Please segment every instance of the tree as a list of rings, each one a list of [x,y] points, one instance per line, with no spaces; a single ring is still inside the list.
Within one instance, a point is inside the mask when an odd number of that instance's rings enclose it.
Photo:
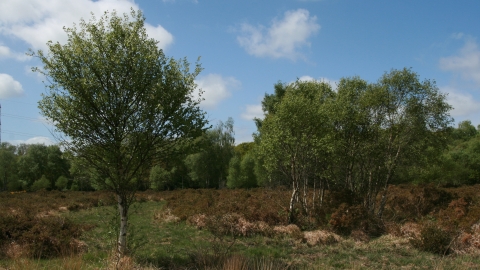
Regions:
[[[382,180],[378,182],[382,190],[382,198],[376,215],[381,216],[386,202],[387,189],[392,180],[399,165],[408,163],[415,160],[419,160],[431,145],[439,149],[445,149],[447,145],[447,138],[445,132],[453,121],[449,114],[451,107],[446,101],[446,96],[440,92],[434,81],[428,80],[420,81],[418,74],[405,68],[401,70],[393,70],[383,75],[375,86],[374,96],[377,102],[372,108],[372,116],[380,123],[381,131],[380,144],[384,147],[382,153],[384,172],[382,176]]]
[[[202,133],[206,123],[205,116],[198,106],[201,99],[193,96],[193,91],[196,87],[194,80],[201,70],[199,63],[193,72],[189,72],[189,64],[186,59],[178,60],[167,58],[157,46],[157,41],[148,37],[144,25],[145,19],[140,11],[132,10],[130,15],[117,16],[115,12],[107,12],[98,20],[94,17],[88,22],[81,20],[79,27],[65,28],[68,38],[67,44],[48,42],[48,54],[41,51],[32,54],[42,60],[43,68],[33,68],[48,77],[48,91],[39,103],[40,112],[55,124],[55,130],[64,136],[63,145],[77,157],[85,161],[97,174],[97,183],[100,187],[111,190],[116,194],[120,216],[120,224],[118,242],[118,253],[123,256],[127,251],[127,238],[128,210],[134,198],[135,192],[143,179],[148,179],[148,173],[154,161],[167,159],[178,145],[188,142]]]
[[[151,183],[150,187],[154,190],[159,191],[168,189],[170,186],[174,186],[174,179],[173,177],[175,173],[176,169],[175,167],[171,170],[169,171],[158,165],[156,165],[151,169],[149,179],[150,177],[150,183]]]
[[[19,186],[17,176],[17,162],[15,153],[16,151],[16,147],[8,143],[3,142],[0,146],[0,184],[2,191],[11,190],[17,190]]]
[[[219,123],[212,129],[206,131],[199,142],[201,151],[187,156],[184,163],[189,170],[189,175],[192,180],[193,181],[197,182],[198,186],[205,188],[220,188],[225,186],[228,171],[228,167],[230,160],[233,156],[234,152],[234,142],[233,119],[229,118],[226,122],[219,121]]]
[[[464,120],[466,121],[462,121],[458,124],[458,128],[453,130],[453,134],[452,135],[454,139],[459,140],[466,141],[476,136],[477,134],[477,130],[472,124],[470,120]]]
[[[247,153],[242,156],[240,154],[236,154],[230,161],[227,179],[227,188],[253,188],[257,186],[257,181],[255,173],[255,161],[250,153]]]
[[[62,175],[63,176],[61,176],[57,179],[55,183],[55,187],[59,189],[60,190],[66,190],[68,185],[68,178]]]
[[[270,173],[280,172],[288,179],[292,189],[292,194],[290,200],[288,222],[294,222],[294,210],[296,202],[300,200],[300,190],[304,191],[301,201],[303,210],[308,214],[307,201],[308,188],[321,166],[316,166],[328,157],[328,145],[325,143],[331,128],[325,106],[334,95],[329,84],[322,82],[310,82],[298,81],[288,86],[282,99],[274,106],[275,110],[267,114],[261,125],[260,132],[261,136],[259,153],[264,162],[263,166]]]
[[[55,187],[55,181],[61,176],[68,176],[70,165],[67,159],[64,158],[63,154],[58,145],[52,145],[48,146],[40,144],[25,145],[25,152],[19,157],[18,162],[19,176],[22,180],[26,181],[27,187],[32,186],[34,182],[44,176],[51,181],[49,189]]]
[[[363,199],[363,203],[366,208],[375,197],[376,193],[371,192],[372,182],[373,178],[378,174],[378,169],[382,161],[380,153],[379,131],[380,125],[378,118],[371,114],[374,107],[377,101],[372,94],[372,86],[365,81],[358,77],[340,79],[337,88],[337,93],[333,102],[329,104],[329,118],[333,125],[332,133],[330,143],[333,153],[329,168],[331,170],[329,187],[336,189],[349,191],[357,197],[351,199]]]
[[[31,190],[36,191],[42,190],[43,189],[50,190],[52,186],[51,185],[51,181],[44,175],[42,175],[42,177],[34,182],[31,187]]]
[[[308,214],[306,195],[309,187],[318,187],[321,203],[324,188],[350,191],[353,196],[352,203],[361,204],[371,213],[381,217],[386,202],[388,185],[394,182],[399,171],[404,174],[420,164],[433,164],[447,146],[449,132],[452,119],[449,114],[450,107],[445,100],[445,95],[440,93],[434,81],[426,80],[420,81],[419,76],[409,69],[387,72],[375,83],[369,83],[357,77],[340,79],[337,92],[333,92],[327,84],[316,82],[299,82],[286,86],[285,91],[279,91],[281,84],[276,84],[276,94],[266,96],[262,104],[267,115],[263,121],[257,120],[258,133],[254,135],[258,156],[255,164],[262,167],[258,170],[257,179],[263,183],[266,178],[275,179],[280,171],[288,180],[292,188],[289,210],[289,223],[294,219],[293,210],[296,202],[301,201],[303,211]],[[468,138],[476,138],[476,130],[467,121],[459,127]],[[475,166],[469,166],[474,179]],[[380,192],[381,196],[380,204],[376,198]],[[476,160],[472,154],[471,163],[475,164]],[[300,200],[300,190],[304,191]],[[452,156],[451,160],[460,160]]]

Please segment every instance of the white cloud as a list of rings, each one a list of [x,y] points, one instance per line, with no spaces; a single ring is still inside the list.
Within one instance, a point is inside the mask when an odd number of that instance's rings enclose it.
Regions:
[[[262,108],[263,107],[259,104],[257,105],[246,105],[244,112],[241,114],[241,118],[247,120],[252,120],[255,118],[263,119],[264,118],[264,114]]]
[[[460,116],[465,117],[471,116],[472,114],[480,112],[480,101],[476,101],[473,96],[467,93],[461,93],[452,87],[447,86],[440,88],[440,91],[448,94],[447,97],[447,103],[451,105],[453,109],[451,113],[452,116],[456,117]]]
[[[239,44],[250,54],[258,57],[287,58],[293,60],[303,57],[299,50],[301,47],[310,46],[308,39],[320,29],[320,25],[316,23],[316,16],[310,17],[309,11],[302,9],[285,12],[283,19],[279,20],[275,18],[272,22],[270,28],[267,29],[263,26],[256,27],[249,24],[242,24],[240,29],[241,35],[237,37]]]
[[[466,80],[473,80],[476,84],[476,85],[480,86],[480,51],[477,44],[474,40],[470,39],[466,41],[466,42],[463,48],[461,48],[457,54],[453,56],[441,58],[439,62],[441,69],[459,74]]]
[[[19,82],[15,80],[9,75],[0,73],[0,98],[8,98],[22,96],[24,91],[23,90],[22,86]]]
[[[0,58],[6,57],[10,57],[11,53],[9,48],[5,46],[0,45]]]
[[[73,1],[57,0],[4,0],[0,2],[0,33],[6,36],[15,37],[26,42],[30,46],[34,49],[47,49],[46,45],[47,41],[51,40],[55,42],[65,43],[67,39],[66,35],[63,29],[64,26],[71,27],[74,23],[78,23],[82,17],[87,21],[91,18],[91,11],[95,14],[97,18],[101,16],[107,10],[111,11],[116,10],[117,14],[130,13],[131,8],[138,10],[138,5],[132,0],[77,0]],[[155,26],[146,23],[147,32],[149,36],[154,38],[160,41],[159,47],[164,49],[173,42],[173,38],[171,34],[159,25]]]
[[[238,145],[245,142],[251,142],[253,141],[252,130],[250,127],[246,126],[234,126],[235,140],[235,145]]]
[[[173,35],[170,33],[160,25],[158,25],[155,27],[149,24],[145,24],[145,28],[149,37],[153,38],[159,42],[157,46],[160,48],[164,49],[166,48],[173,43]]]
[[[24,61],[30,59],[31,57],[25,54],[12,52],[9,47],[1,45],[0,46],[0,59],[3,58],[12,58],[16,59],[20,61]]]
[[[27,144],[39,144],[52,145],[57,144],[49,138],[47,137],[35,137],[25,140],[9,140],[8,142],[12,144],[12,145]]]
[[[203,93],[201,97],[205,99],[201,102],[201,106],[205,108],[214,108],[223,100],[231,96],[231,90],[240,87],[241,83],[233,77],[223,77],[218,74],[209,74],[200,78],[195,81],[198,87],[194,93],[194,96],[198,96],[198,89],[202,89]]]

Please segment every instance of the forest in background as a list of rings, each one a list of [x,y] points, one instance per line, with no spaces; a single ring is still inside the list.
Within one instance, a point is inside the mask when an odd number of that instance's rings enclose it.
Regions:
[[[246,142],[235,145],[233,129],[234,124],[232,118],[224,122],[220,121],[217,125],[208,130],[192,145],[175,158],[153,165],[149,175],[144,175],[139,181],[139,190],[170,190],[186,188],[249,188],[265,186],[290,186],[289,180],[283,175],[278,174],[273,177],[266,174],[262,167],[263,160],[258,155],[258,142]],[[0,146],[0,186],[2,191],[34,191],[42,189],[51,190],[71,190],[92,191],[97,189],[93,180],[95,176],[88,167],[69,152],[65,152],[57,145],[28,144],[12,145],[4,141]],[[431,145],[414,164],[400,164],[396,169],[396,176],[390,184],[415,183],[413,184],[430,183],[446,186],[474,185],[480,183],[480,145],[479,128],[472,125],[471,121],[467,120],[459,123],[457,127],[450,126],[443,135],[446,137],[446,146],[439,146],[439,152]],[[276,93],[265,97],[264,104],[281,94],[283,83],[275,84]]]
[[[266,94],[262,102],[265,119],[255,119],[259,131],[252,135],[255,141],[235,144],[233,120],[220,121],[206,131],[192,143],[182,146],[173,157],[152,165],[149,174],[138,175],[138,190],[171,190],[185,188],[243,188],[285,186],[290,187],[292,183],[288,160],[293,152],[301,165],[301,174],[299,178],[308,179],[305,185],[310,186],[326,184],[331,189],[361,189],[369,167],[385,167],[391,157],[384,155],[393,145],[382,144],[383,136],[396,137],[403,151],[396,161],[389,184],[414,183],[431,183],[454,186],[478,184],[480,180],[480,141],[478,129],[468,120],[460,122],[457,127],[451,126],[452,120],[447,113],[450,108],[441,95],[437,97],[441,107],[431,110],[445,110],[435,115],[418,115],[418,107],[409,112],[398,102],[411,102],[398,98],[390,102],[400,104],[395,108],[380,108],[385,97],[374,88],[380,88],[379,83],[370,84],[359,77],[341,79],[335,91],[328,84],[321,82],[296,82],[291,84],[275,83],[273,94]],[[96,173],[87,164],[68,151],[64,152],[59,145],[13,145],[4,142],[0,146],[0,186],[3,191],[68,190],[88,191],[101,189],[95,183]],[[420,89],[427,83],[437,96],[439,90],[429,81],[420,82],[416,73],[405,69],[385,74],[382,79],[399,75],[402,84],[410,84]],[[440,126],[428,127],[429,118],[442,117]],[[403,95],[417,98],[412,91]]]

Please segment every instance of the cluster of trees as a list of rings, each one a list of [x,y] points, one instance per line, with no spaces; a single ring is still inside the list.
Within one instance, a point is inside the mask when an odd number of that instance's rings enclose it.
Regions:
[[[24,144],[16,146],[4,142],[0,146],[0,185],[2,190],[16,191],[21,190],[59,189],[62,190],[67,188],[68,180],[70,177],[70,163],[61,150],[57,145],[48,146],[37,144],[28,145]]]
[[[219,121],[217,125],[207,130],[189,146],[170,158],[152,166],[148,174],[139,180],[139,189],[168,190],[187,188],[251,188],[261,186],[287,186],[291,184],[289,176],[284,173],[288,168],[283,165],[276,168],[276,162],[282,162],[282,153],[288,145],[283,141],[273,157],[265,156],[272,149],[267,139],[261,140],[262,136],[272,136],[260,128],[265,121],[257,120],[259,131],[255,135],[255,142],[248,142],[234,145],[233,121],[230,117],[226,122]],[[0,186],[2,191],[36,190],[45,189],[94,191],[102,189],[96,182],[94,170],[70,152],[61,150],[57,145],[46,146],[41,144],[23,144],[16,146],[5,142],[0,145]],[[412,161],[397,164],[395,176],[391,180],[390,184],[411,183],[434,183],[446,185],[468,185],[480,183],[480,143],[479,128],[472,125],[471,121],[467,120],[459,123],[457,128],[450,127],[441,133],[442,145],[424,145],[421,153]],[[333,158],[333,153],[324,152],[322,158],[314,157],[318,163],[316,169],[322,169],[320,162],[325,166],[328,161],[334,165],[328,170],[322,170],[324,174],[320,180],[318,171],[311,171],[307,173],[314,173],[304,183],[307,188],[324,189],[341,189],[353,187],[360,178],[354,174],[353,154],[359,145],[341,143],[337,137],[325,137],[324,140],[333,140],[339,144],[335,146],[351,156]],[[361,151],[362,155],[356,158],[359,162],[369,162],[366,151]],[[263,103],[268,116],[268,99],[279,94],[276,90],[275,94],[267,95]],[[339,185],[342,179],[348,179],[348,186]],[[288,89],[286,84],[277,84],[276,88]],[[325,181],[330,174],[334,176],[335,181]],[[378,147],[378,141],[369,141]],[[344,173],[339,181],[337,174]],[[269,159],[273,159],[275,163],[269,163]],[[304,148],[311,151],[315,148]],[[302,157],[300,152],[296,158]],[[350,135],[349,140],[355,139]]]
[[[372,213],[381,215],[389,184],[405,180],[416,174],[428,178],[442,173],[445,165],[463,167],[462,173],[472,184],[478,179],[476,156],[479,147],[476,132],[465,122],[457,130],[450,128],[452,120],[448,113],[451,108],[432,80],[420,81],[417,74],[408,69],[394,70],[385,74],[374,84],[357,77],[341,79],[335,91],[326,83],[317,81],[276,84],[274,94],[266,95],[262,103],[266,119],[256,121],[258,129],[253,142],[235,146],[232,119],[227,120],[208,130],[205,114],[199,107],[201,96],[195,96],[195,78],[201,70],[199,63],[191,73],[187,59],[177,60],[166,57],[155,41],[147,36],[142,12],[132,10],[131,15],[106,12],[101,18],[79,23],[79,28],[65,28],[68,38],[67,44],[49,42],[47,51],[30,52],[41,60],[43,67],[32,69],[47,77],[47,92],[39,103],[40,113],[55,123],[56,131],[66,136],[62,145],[68,151],[62,155],[58,147],[50,147],[52,154],[42,155],[34,151],[25,151],[6,145],[0,155],[14,157],[15,163],[4,162],[3,175],[15,178],[26,188],[39,187],[113,190],[117,198],[120,221],[118,252],[125,255],[129,207],[137,190],[151,188],[158,190],[189,187],[210,188],[247,188],[262,185],[287,185],[292,187],[289,216],[291,222],[297,202],[308,214],[310,188],[314,190],[312,200],[322,203],[324,190],[347,190]],[[459,143],[453,147],[447,147],[452,135]],[[377,194],[384,198],[377,204]]]
[[[420,81],[417,74],[408,69],[394,70],[385,74],[376,83],[369,83],[358,77],[340,79],[335,92],[326,82],[310,81],[298,81],[292,84],[276,84],[274,95],[266,95],[262,106],[266,115],[263,121],[257,120],[259,131],[257,135],[258,157],[269,177],[277,173],[274,182],[281,178],[293,188],[289,212],[293,215],[296,202],[300,202],[304,212],[308,213],[308,189],[315,188],[313,200],[318,196],[321,205],[325,189],[349,191],[359,203],[363,204],[372,213],[382,214],[388,185],[395,182],[397,171],[425,165],[422,161],[432,160],[447,147],[447,133],[452,120],[448,113],[451,108],[445,101],[445,96],[440,93],[434,82],[428,80]],[[380,192],[383,197],[379,204],[376,198]],[[426,152],[430,154],[429,159],[425,157]]]
[[[480,184],[480,137],[479,133],[480,127],[475,128],[468,119],[459,123],[457,128],[449,127],[448,138],[448,147],[438,155],[438,149],[433,147],[424,152],[424,158],[427,164],[423,163],[414,164],[410,170],[405,170],[399,171],[398,183],[435,183],[454,186]],[[435,158],[431,157],[433,153]]]

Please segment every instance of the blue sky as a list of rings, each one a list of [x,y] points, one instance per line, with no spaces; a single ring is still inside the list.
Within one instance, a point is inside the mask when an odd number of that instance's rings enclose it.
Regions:
[[[480,123],[480,0],[443,1],[411,0],[394,1],[376,0],[278,0],[274,1],[260,0],[226,1],[210,0],[2,0],[0,4],[0,67],[1,139],[11,143],[56,143],[51,133],[53,128],[40,114],[36,104],[46,90],[40,76],[30,71],[31,66],[40,66],[39,60],[25,56],[28,49],[45,49],[47,40],[65,42],[66,38],[62,28],[79,22],[80,18],[90,19],[92,11],[98,17],[106,10],[115,10],[119,13],[129,12],[131,7],[142,10],[146,19],[148,35],[159,41],[167,56],[178,58],[186,57],[193,65],[198,57],[204,69],[195,82],[205,91],[203,106],[213,126],[219,120],[225,121],[229,117],[234,118],[236,143],[250,141],[255,128],[252,118],[262,116],[260,103],[265,93],[272,93],[275,82],[291,82],[299,78],[305,80],[313,79],[329,81],[333,85],[342,77],[359,76],[373,83],[384,73],[392,69],[412,68],[421,78],[436,80],[439,90],[448,94],[448,102],[455,108],[450,112],[457,122],[468,119],[476,126]]]

